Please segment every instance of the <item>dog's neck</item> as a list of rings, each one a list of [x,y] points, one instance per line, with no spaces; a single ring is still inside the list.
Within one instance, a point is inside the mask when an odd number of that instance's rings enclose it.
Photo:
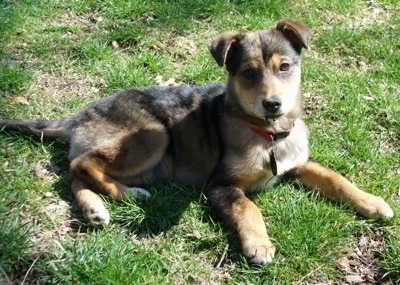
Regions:
[[[284,132],[276,133],[272,133],[251,125],[249,125],[249,128],[253,131],[266,139],[270,141],[275,141],[281,139],[283,139],[289,136],[291,132],[294,127],[294,124],[293,124],[290,129]]]

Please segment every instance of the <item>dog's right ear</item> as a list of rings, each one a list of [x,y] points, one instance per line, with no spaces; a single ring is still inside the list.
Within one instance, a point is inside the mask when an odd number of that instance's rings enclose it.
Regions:
[[[240,32],[233,31],[231,32],[227,32],[222,34],[217,38],[212,41],[208,46],[210,52],[220,67],[226,64],[234,53],[235,45],[240,41],[243,36]]]

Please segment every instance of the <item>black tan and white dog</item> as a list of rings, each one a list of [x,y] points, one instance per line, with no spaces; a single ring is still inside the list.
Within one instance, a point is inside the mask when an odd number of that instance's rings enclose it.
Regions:
[[[250,33],[228,32],[221,35],[210,43],[209,49],[217,64],[226,67],[228,74],[227,85],[211,85],[203,87],[150,87],[125,90],[93,103],[80,112],[60,120],[29,120],[21,119],[0,121],[0,129],[4,131],[21,131],[32,135],[62,138],[69,142],[70,170],[74,178],[72,189],[78,204],[85,215],[93,225],[109,224],[110,216],[98,194],[108,195],[119,201],[128,195],[151,195],[142,188],[154,181],[173,181],[202,187],[208,185],[205,194],[212,208],[220,219],[236,231],[240,239],[244,254],[251,262],[262,265],[270,263],[275,253],[275,248],[269,238],[261,213],[254,203],[247,198],[246,194],[272,185],[280,176],[288,174],[297,179],[307,187],[335,201],[347,204],[366,217],[375,219],[392,218],[393,212],[389,205],[381,198],[362,191],[340,175],[309,159],[308,144],[308,130],[302,119],[301,86],[301,51],[308,46],[310,30],[304,23],[283,19],[274,28]]]

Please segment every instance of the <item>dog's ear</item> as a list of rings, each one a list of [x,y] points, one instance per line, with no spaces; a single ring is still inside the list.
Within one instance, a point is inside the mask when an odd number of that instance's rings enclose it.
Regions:
[[[302,48],[308,48],[308,41],[311,34],[311,31],[308,26],[301,22],[286,19],[283,20],[277,23],[276,28],[278,30],[282,32],[287,39],[291,42],[298,52],[300,52]]]
[[[227,32],[222,34],[217,38],[212,41],[208,46],[210,52],[220,67],[226,64],[234,53],[235,46],[240,40],[243,36],[243,34],[239,32],[233,31],[231,32]]]

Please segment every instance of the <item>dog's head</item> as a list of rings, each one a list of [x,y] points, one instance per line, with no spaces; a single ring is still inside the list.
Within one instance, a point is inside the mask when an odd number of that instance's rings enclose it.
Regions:
[[[290,20],[281,20],[274,29],[258,31],[250,33],[230,32],[224,33],[210,43],[209,48],[217,63],[221,66],[225,65],[229,74],[227,98],[228,104],[235,110],[261,125],[267,125],[272,121],[289,116],[294,119],[301,114],[300,82],[301,74],[300,65],[301,61],[300,54],[302,49],[308,47],[308,41],[310,34],[309,28],[303,23]]]

